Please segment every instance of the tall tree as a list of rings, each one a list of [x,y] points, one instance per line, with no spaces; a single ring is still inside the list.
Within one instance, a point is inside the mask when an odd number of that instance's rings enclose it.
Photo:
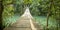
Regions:
[[[3,0],[0,0],[0,27],[1,29],[0,30],[2,30],[3,29],[2,24],[2,18],[3,6]]]
[[[47,30],[49,30],[48,25],[49,15],[50,17],[51,11],[52,9],[50,8],[52,8],[54,3],[53,0],[50,0],[49,4],[51,5],[47,8],[49,9],[47,15]]]

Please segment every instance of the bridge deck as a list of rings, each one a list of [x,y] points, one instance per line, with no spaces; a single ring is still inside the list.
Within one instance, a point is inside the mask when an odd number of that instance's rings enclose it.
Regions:
[[[41,30],[41,29],[37,23],[35,22],[33,22],[33,23],[35,27],[31,27],[31,23],[29,18],[24,18],[26,19],[22,18],[20,19],[15,23],[10,26],[5,28],[4,30]],[[36,28],[37,29],[32,29],[32,28]]]
[[[25,18],[26,19],[19,19],[17,22],[6,28],[3,30],[31,30],[30,20]]]
[[[15,22],[17,23],[15,23],[10,26],[5,28],[4,30],[41,30],[38,24],[37,23],[32,21],[32,17],[30,13],[29,8],[27,8],[25,12],[18,21]],[[13,20],[12,19],[12,21],[13,21]]]

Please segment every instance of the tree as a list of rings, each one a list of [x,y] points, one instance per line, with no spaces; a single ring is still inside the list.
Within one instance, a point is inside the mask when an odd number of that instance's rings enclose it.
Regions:
[[[49,0],[51,1],[49,2],[50,6],[48,8],[47,19],[47,30],[49,30],[48,25],[49,15],[50,17],[51,11],[54,12],[51,10],[54,10],[54,2],[53,0]],[[52,9],[52,8],[53,8],[53,9]]]
[[[3,7],[3,0],[0,0],[0,27],[1,29],[0,30],[2,30],[3,29],[2,24],[2,19]]]

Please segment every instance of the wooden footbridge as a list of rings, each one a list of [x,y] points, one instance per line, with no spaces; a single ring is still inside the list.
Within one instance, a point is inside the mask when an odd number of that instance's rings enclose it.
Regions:
[[[41,25],[37,25],[39,24],[34,21],[32,20],[34,20],[30,13],[29,8],[27,7],[23,15],[14,23],[8,27],[4,28],[4,30],[42,30],[40,26]],[[13,21],[13,20],[12,19],[12,21]]]

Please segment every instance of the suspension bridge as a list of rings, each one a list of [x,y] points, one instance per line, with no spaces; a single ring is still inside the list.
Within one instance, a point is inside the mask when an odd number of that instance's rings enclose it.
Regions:
[[[37,24],[34,20],[33,22],[34,19],[31,14],[28,7],[27,7],[23,15],[14,23],[8,27],[4,28],[4,30],[42,30],[42,28],[41,28],[39,24],[38,26],[38,22]],[[13,21],[13,20],[12,19],[12,21]]]

